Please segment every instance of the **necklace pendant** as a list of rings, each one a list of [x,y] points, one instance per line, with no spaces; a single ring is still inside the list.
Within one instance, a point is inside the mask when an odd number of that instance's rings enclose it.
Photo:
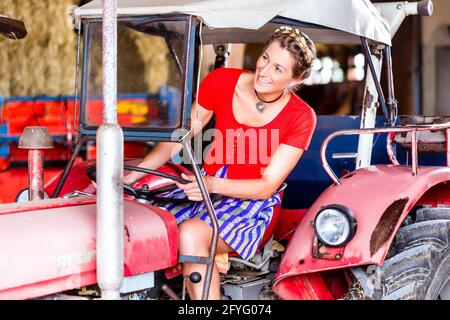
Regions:
[[[262,113],[265,107],[265,104],[261,101],[259,101],[256,105],[256,109],[261,113]]]

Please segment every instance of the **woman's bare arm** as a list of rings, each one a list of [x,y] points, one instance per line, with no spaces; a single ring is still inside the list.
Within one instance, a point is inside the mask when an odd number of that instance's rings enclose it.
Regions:
[[[284,144],[281,144],[277,149],[263,175],[260,179],[226,179],[209,176],[204,177],[205,184],[209,193],[214,193],[226,196],[245,199],[266,199],[273,195],[285,180],[289,174],[293,169],[303,154],[304,150]],[[176,183],[178,187],[183,189],[190,200],[201,201],[202,199],[199,188],[195,180],[194,176],[183,176],[192,182],[184,185]]]
[[[168,161],[175,155],[182,150],[183,146],[177,142],[160,142],[149,152],[138,166],[141,167],[156,170]],[[213,111],[208,110],[198,105],[197,109],[194,102],[191,111],[191,123],[193,130],[192,136],[195,136],[209,121],[213,115]],[[145,176],[147,174],[133,171],[124,177],[123,183],[127,184],[131,184]]]

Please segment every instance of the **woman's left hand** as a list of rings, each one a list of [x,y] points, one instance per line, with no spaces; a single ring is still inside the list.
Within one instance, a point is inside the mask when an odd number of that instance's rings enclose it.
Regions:
[[[182,178],[187,180],[191,182],[186,184],[176,183],[177,187],[183,190],[184,192],[187,196],[189,200],[194,201],[202,201],[203,199],[202,195],[201,194],[200,188],[196,180],[194,175],[189,175],[182,173],[181,176]],[[211,177],[209,176],[204,176],[203,179],[204,180],[207,191],[210,192],[210,187]]]

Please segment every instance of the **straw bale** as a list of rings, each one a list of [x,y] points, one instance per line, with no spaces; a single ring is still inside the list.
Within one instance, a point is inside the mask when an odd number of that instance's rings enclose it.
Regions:
[[[142,33],[128,29],[118,28],[118,53],[119,57],[118,70],[118,79],[120,79],[118,86],[118,91],[122,93],[141,92],[157,93],[162,84],[167,84],[170,70],[167,57],[168,53],[167,46],[163,38],[146,35]],[[90,57],[91,72],[90,93],[100,93],[102,89],[101,47],[93,50],[97,53]]]
[[[14,18],[23,20],[27,28],[28,34],[26,38],[16,41],[0,37],[0,95],[5,96],[70,95],[74,94],[74,90],[76,63],[76,50],[77,34],[70,26],[70,8],[80,2],[75,0],[28,0],[24,1],[10,0],[0,0],[0,13],[5,13]],[[126,70],[118,70],[122,80],[127,80],[119,84],[119,91],[126,92],[147,91],[153,93],[157,92],[161,84],[168,83],[169,75],[173,73],[173,66],[169,66],[167,60],[168,50],[163,39],[154,37],[150,40],[148,36],[136,32],[128,31],[129,34],[119,40],[118,46],[119,58],[126,66]],[[95,69],[93,72],[92,83],[95,93],[101,93],[102,85],[102,59],[100,46],[99,53],[90,60]],[[138,55],[130,57],[127,53],[134,48]]]
[[[74,90],[76,42],[76,32],[67,26],[67,8],[79,2],[74,0],[60,0],[56,1],[46,0],[29,0],[25,1],[9,0],[1,0],[0,5],[0,13],[5,13],[14,18],[24,20],[28,33],[26,38],[16,41],[0,37],[0,46],[2,50],[0,54],[0,95],[6,96],[43,95],[72,95]]]
[[[133,32],[132,35],[141,57],[145,65],[145,69],[144,76],[146,85],[149,92],[153,93],[157,92],[161,84],[165,84],[168,82],[169,72],[169,66],[167,62],[168,50],[165,41],[160,37],[150,37],[141,33]]]

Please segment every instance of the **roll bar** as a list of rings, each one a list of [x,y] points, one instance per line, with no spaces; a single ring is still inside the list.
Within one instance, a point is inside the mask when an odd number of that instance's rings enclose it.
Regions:
[[[331,140],[338,136],[384,133],[404,133],[411,132],[412,171],[412,175],[417,175],[418,171],[418,161],[417,132],[422,131],[435,131],[446,130],[447,159],[447,166],[450,166],[450,122],[447,122],[439,124],[413,125],[407,125],[400,127],[386,128],[340,130],[328,135],[321,145],[320,153],[322,165],[327,173],[336,185],[341,184],[340,180],[331,168],[326,159],[326,150],[328,145]],[[386,148],[391,162],[395,165],[399,165],[392,149],[392,142],[393,134],[388,135]]]

